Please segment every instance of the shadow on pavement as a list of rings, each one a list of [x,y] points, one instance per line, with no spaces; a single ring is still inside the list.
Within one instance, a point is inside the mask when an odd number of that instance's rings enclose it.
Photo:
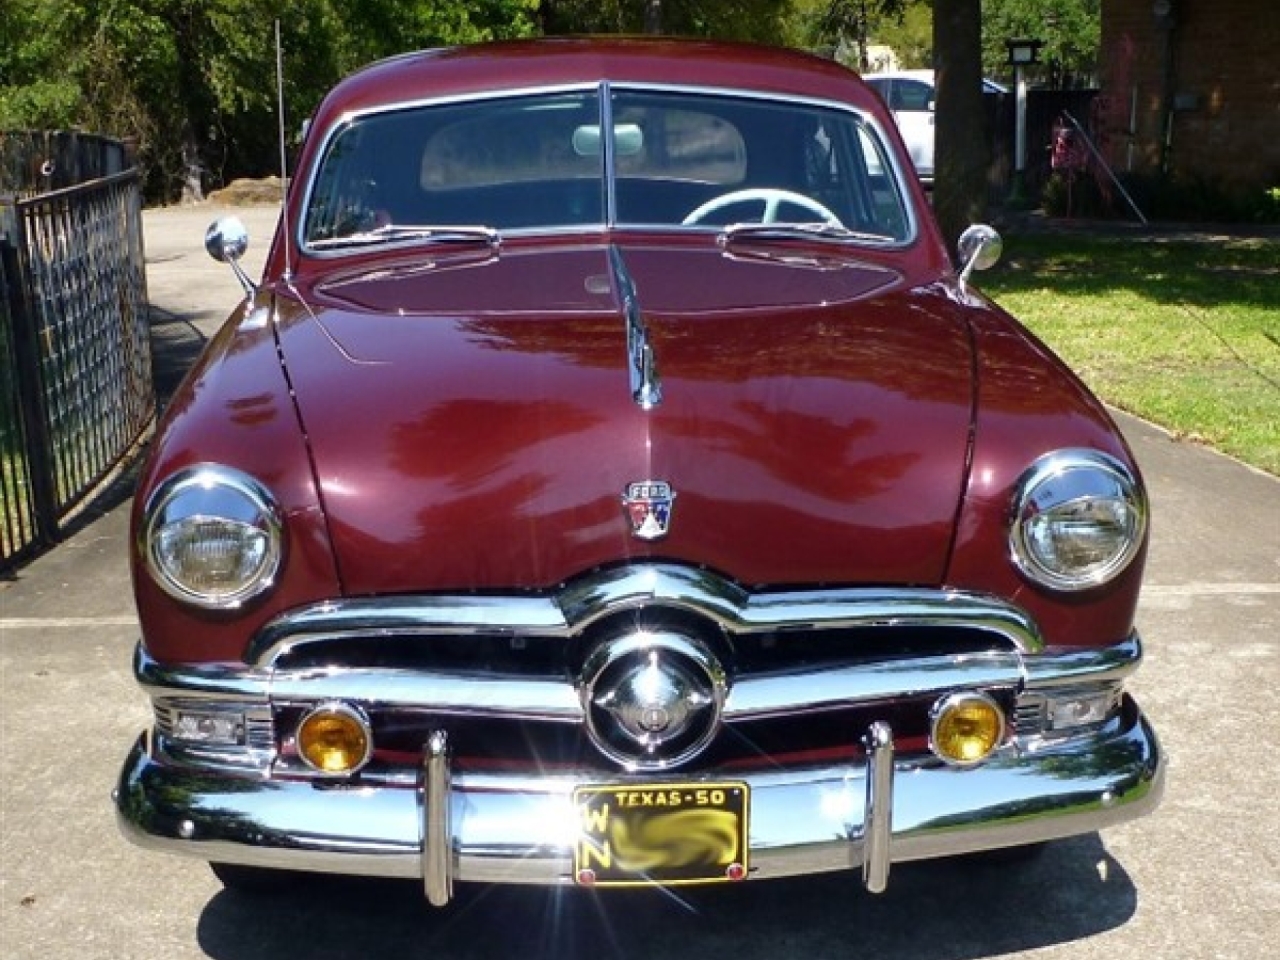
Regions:
[[[158,413],[162,413],[180,383],[203,349],[207,341],[205,335],[187,319],[152,306],[150,313],[151,351],[153,376]]]
[[[1135,912],[1138,895],[1128,875],[1095,834],[1052,844],[1033,861],[1012,864],[982,859],[896,866],[887,893],[877,897],[862,891],[857,873],[699,889],[693,892],[617,891],[598,896],[571,889],[499,887],[465,889],[445,911],[429,907],[416,883],[320,877],[303,881],[289,891],[259,897],[223,890],[205,908],[197,930],[201,948],[217,960],[305,957],[312,960],[377,956],[453,958],[647,958],[733,957],[737,959],[796,957],[818,960],[863,956],[897,960],[967,960],[1079,940],[1123,925]]]

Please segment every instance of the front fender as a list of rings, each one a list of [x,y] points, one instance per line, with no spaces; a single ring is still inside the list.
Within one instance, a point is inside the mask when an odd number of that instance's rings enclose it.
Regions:
[[[239,660],[249,637],[264,623],[285,609],[340,593],[340,585],[310,458],[276,342],[272,297],[264,290],[252,301],[241,304],[211,341],[173,398],[157,433],[155,444],[140,480],[133,507],[133,530],[139,530],[146,503],[155,487],[178,469],[200,462],[219,462],[251,474],[273,493],[285,519],[285,558],[278,583],[270,593],[239,610],[214,613],[194,609],[171,598],[157,586],[145,568],[136,535],[130,547],[135,595],[146,648],[159,660],[177,662]]]
[[[988,304],[971,315],[977,368],[977,393],[973,456],[958,521],[956,542],[947,577],[948,586],[1001,596],[1025,609],[1035,618],[1049,646],[1094,646],[1112,643],[1132,633],[1146,553],[1145,543],[1126,571],[1108,585],[1079,594],[1055,594],[1026,580],[1013,566],[1008,535],[1012,500],[1020,477],[1035,460],[1050,452],[1068,447],[1098,450],[1117,458],[1140,478],[1139,470],[1120,432],[1104,407],[1052,352],[1002,311]]]

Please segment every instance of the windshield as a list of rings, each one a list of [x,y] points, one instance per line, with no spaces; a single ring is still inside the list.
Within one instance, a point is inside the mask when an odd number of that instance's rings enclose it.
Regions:
[[[604,99],[598,90],[547,93],[417,106],[352,118],[330,137],[310,190],[301,229],[305,246],[314,251],[340,251],[382,243],[483,241],[500,233],[616,227],[651,227],[722,231],[748,224],[778,226],[756,236],[783,236],[788,225],[808,227],[791,235],[863,243],[900,243],[910,239],[911,224],[904,196],[880,138],[857,112],[803,102],[695,92],[612,88]]]

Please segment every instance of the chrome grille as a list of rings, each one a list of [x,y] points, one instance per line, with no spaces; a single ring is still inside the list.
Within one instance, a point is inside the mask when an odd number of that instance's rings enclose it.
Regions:
[[[170,705],[158,702],[153,704],[153,709],[156,729],[163,737],[171,737],[173,732],[173,709]]]
[[[547,593],[510,596],[429,596],[340,600],[294,611],[273,621],[247,645],[243,675],[209,667],[202,686],[219,693],[219,707],[243,711],[245,743],[232,752],[288,765],[293,751],[278,741],[264,698],[270,697],[276,728],[286,732],[306,708],[325,699],[364,704],[372,717],[378,753],[368,772],[394,771],[419,756],[425,734],[448,728],[455,751],[477,765],[527,763],[541,767],[607,763],[585,738],[581,685],[590,652],[629,632],[675,631],[705,645],[725,667],[728,683],[719,736],[707,746],[706,763],[751,763],[792,750],[855,759],[861,737],[870,722],[890,722],[903,747],[926,749],[928,708],[938,697],[958,689],[982,690],[998,697],[1009,711],[1025,675],[1025,657],[1044,648],[1036,626],[1025,612],[991,597],[925,588],[837,588],[752,592],[707,571],[657,563],[602,570]],[[172,707],[184,698],[161,696]],[[239,697],[263,695],[256,704]]]
[[[245,711],[245,744],[250,750],[265,751],[274,751],[276,742],[275,733],[275,727],[271,710],[267,707],[258,707]]]
[[[1040,694],[1022,694],[1017,699],[1014,715],[1014,727],[1015,735],[1019,737],[1030,737],[1044,735],[1047,723],[1046,698]]]

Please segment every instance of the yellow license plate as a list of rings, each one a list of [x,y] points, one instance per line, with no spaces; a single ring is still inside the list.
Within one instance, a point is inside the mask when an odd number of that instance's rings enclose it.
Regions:
[[[574,800],[579,819],[579,832],[574,852],[574,876],[577,883],[584,886],[672,885],[745,880],[749,868],[747,837],[749,813],[749,787],[741,782],[711,783],[661,783],[585,785],[574,790]]]

